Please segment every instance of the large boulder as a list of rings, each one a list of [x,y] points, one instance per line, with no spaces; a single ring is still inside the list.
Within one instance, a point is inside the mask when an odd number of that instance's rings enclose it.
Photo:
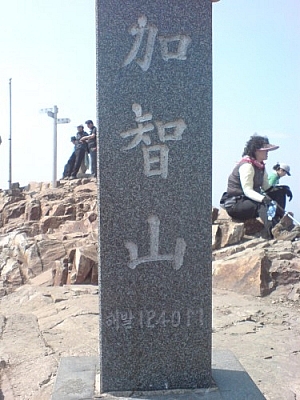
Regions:
[[[72,254],[73,258],[69,257],[72,264],[71,269],[69,272],[68,279],[67,283],[76,284],[82,284],[87,282],[87,281],[97,285],[98,281],[98,270],[97,247],[94,245],[90,245],[88,246],[80,247],[76,248],[76,251]]]
[[[216,258],[212,264],[213,286],[217,288],[231,290],[245,294],[249,294],[257,296],[266,296],[280,288],[281,294],[298,301],[300,297],[300,263],[299,259],[300,247],[300,242],[268,240],[263,240],[255,239],[256,245],[247,247],[242,245],[232,247],[232,252],[226,252],[224,248],[222,256],[215,254]]]
[[[269,274],[269,270],[271,263],[264,251],[260,249],[253,251],[253,249],[246,249],[240,253],[232,255],[222,260],[214,261],[212,270],[213,276],[213,284],[216,288],[233,290],[240,293],[251,294],[257,296],[268,294],[270,290],[269,284],[271,280]]]

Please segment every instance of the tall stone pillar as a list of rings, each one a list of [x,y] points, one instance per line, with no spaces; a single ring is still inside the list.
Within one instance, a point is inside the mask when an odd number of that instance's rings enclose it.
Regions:
[[[211,1],[204,0],[97,0],[97,72],[99,199],[100,211],[99,233],[100,337],[100,358],[101,392],[117,391],[203,388],[211,386],[211,164],[212,142],[211,137],[212,103],[211,52]]]

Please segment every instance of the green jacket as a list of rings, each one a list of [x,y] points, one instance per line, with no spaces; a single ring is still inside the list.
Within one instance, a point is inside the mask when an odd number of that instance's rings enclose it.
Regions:
[[[269,174],[268,177],[269,184],[272,186],[274,186],[278,184],[279,184],[279,180],[280,178],[276,172],[273,172]]]

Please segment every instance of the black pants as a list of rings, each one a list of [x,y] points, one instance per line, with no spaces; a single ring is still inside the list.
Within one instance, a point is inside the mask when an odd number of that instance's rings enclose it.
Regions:
[[[249,219],[260,217],[264,225],[264,227],[268,237],[271,239],[272,235],[271,231],[274,225],[272,220],[269,220],[267,214],[268,206],[262,203],[257,202],[250,199],[246,197],[242,197],[241,199],[237,200],[236,204],[229,208],[226,208],[228,215],[235,219],[242,221]]]
[[[79,170],[83,159],[84,159],[85,153],[86,150],[83,148],[79,148],[75,150],[75,161],[74,166],[72,171],[71,176],[76,178],[77,174]]]
[[[243,195],[233,206],[226,208],[228,215],[237,220],[244,221],[248,219],[260,217],[267,231],[271,236],[271,230],[274,225],[283,217],[285,208],[286,200],[286,196],[284,188],[279,187],[275,189],[275,187],[268,192],[268,196],[278,203],[280,207],[277,207],[275,217],[271,220],[268,219],[267,210],[268,212],[268,206],[264,204],[250,199]]]
[[[73,169],[74,167],[75,161],[76,159],[75,150],[70,157],[67,163],[64,168],[63,174],[63,178],[68,177],[70,177]]]
[[[260,208],[266,209],[267,211],[267,207],[263,204],[250,199],[244,196],[242,198],[238,199],[236,203],[232,206],[228,208],[226,208],[227,213],[233,218],[236,219],[243,221],[253,218],[257,218],[259,216],[259,212]]]
[[[96,177],[97,175],[97,148],[95,147],[91,148],[89,150],[91,165],[91,174]]]

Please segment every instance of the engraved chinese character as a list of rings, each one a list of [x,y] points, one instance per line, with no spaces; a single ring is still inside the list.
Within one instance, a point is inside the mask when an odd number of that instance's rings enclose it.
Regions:
[[[130,142],[121,149],[126,150],[130,150],[142,143],[142,147],[144,162],[144,174],[149,177],[150,176],[158,175],[166,179],[168,175],[168,157],[169,149],[165,142],[182,140],[182,136],[187,127],[183,119],[180,118],[176,120],[167,122],[159,121],[152,121],[152,113],[147,113],[143,114],[141,104],[134,103],[131,108],[135,114],[136,127],[120,133],[120,136],[125,139],[131,138]],[[159,140],[163,143],[153,144],[150,136],[150,132],[154,132],[156,129]]]
[[[186,246],[184,239],[180,238],[176,239],[175,249],[174,253],[168,254],[159,254],[159,231],[160,221],[157,216],[153,215],[148,218],[149,227],[150,233],[150,250],[149,255],[142,257],[138,257],[138,247],[135,243],[131,242],[125,242],[125,247],[128,249],[130,258],[128,265],[129,268],[134,269],[139,265],[145,263],[149,262],[164,261],[171,261],[173,264],[173,269],[178,270],[182,267]]]
[[[144,15],[138,18],[138,23],[133,25],[129,30],[130,34],[136,38],[131,49],[123,63],[123,68],[135,60],[143,71],[147,71],[150,66],[154,49],[156,37],[158,32],[158,28],[155,25],[147,24],[147,17]],[[176,35],[158,36],[161,48],[161,53],[163,61],[168,61],[169,59],[186,60],[188,56],[186,56],[188,47],[191,42],[191,38],[187,35],[177,34]],[[138,58],[138,53],[143,50],[143,38],[147,35],[143,58]]]

